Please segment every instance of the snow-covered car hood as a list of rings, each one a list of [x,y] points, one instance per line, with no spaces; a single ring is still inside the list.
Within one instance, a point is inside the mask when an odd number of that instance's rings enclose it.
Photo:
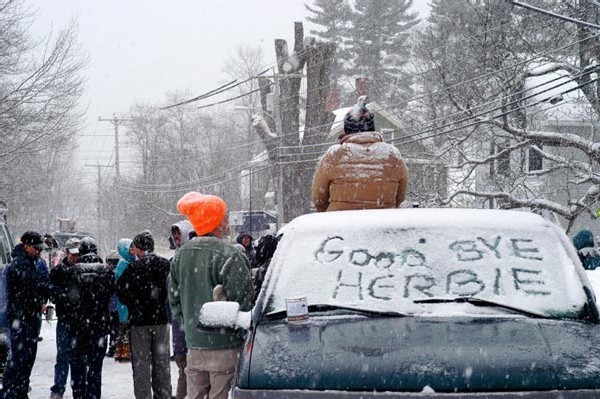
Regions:
[[[304,324],[293,325],[282,321],[272,321],[258,325],[247,347],[251,352],[251,361],[242,363],[237,387],[244,390],[286,390],[414,392],[510,392],[600,389],[600,326],[581,322],[527,318],[523,317],[445,318],[411,317],[389,318],[373,318],[356,316],[348,318],[315,318]]]

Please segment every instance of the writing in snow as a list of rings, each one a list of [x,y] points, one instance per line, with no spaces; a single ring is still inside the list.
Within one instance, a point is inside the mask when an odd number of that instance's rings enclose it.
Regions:
[[[374,250],[362,247],[351,248],[341,235],[324,239],[314,254],[316,262],[326,267],[336,269],[335,285],[332,289],[332,298],[351,295],[360,300],[370,297],[371,299],[390,300],[399,296],[413,299],[446,295],[451,296],[472,296],[480,294],[502,296],[508,292],[531,296],[547,296],[552,294],[555,284],[549,281],[552,277],[544,268],[544,259],[543,248],[537,245],[534,239],[497,236],[489,238],[460,239],[449,242],[446,246],[436,245],[436,253],[429,253],[418,245],[401,247],[396,250]],[[426,241],[423,237],[419,242],[423,245]]]

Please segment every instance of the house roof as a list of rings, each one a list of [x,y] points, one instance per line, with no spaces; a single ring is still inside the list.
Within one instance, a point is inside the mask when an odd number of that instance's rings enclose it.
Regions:
[[[584,93],[578,87],[578,83],[570,73],[564,70],[557,70],[551,69],[554,65],[546,65],[531,69],[537,76],[530,76],[526,78],[524,88],[530,98],[527,99],[527,103],[530,108],[529,115],[533,110],[545,119],[550,119],[564,121],[577,121],[586,116],[589,118],[592,108]]]

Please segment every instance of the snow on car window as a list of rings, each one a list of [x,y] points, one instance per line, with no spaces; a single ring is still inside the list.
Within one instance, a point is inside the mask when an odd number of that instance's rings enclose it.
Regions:
[[[267,294],[269,298],[267,312],[285,309],[285,298],[306,296],[309,304],[333,304],[378,310],[411,313],[447,312],[448,307],[414,304],[413,300],[436,297],[452,298],[472,296],[551,316],[574,316],[579,313],[586,299],[573,264],[554,229],[540,217],[522,212],[437,210],[394,210],[386,211],[341,212],[326,214],[310,215],[288,225],[274,261]]]

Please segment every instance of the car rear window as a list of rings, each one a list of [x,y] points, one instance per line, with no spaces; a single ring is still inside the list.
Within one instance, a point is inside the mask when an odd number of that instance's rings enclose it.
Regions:
[[[471,226],[453,226],[397,227],[367,223],[363,225],[327,226],[321,225],[309,232],[298,229],[285,233],[272,265],[273,271],[267,292],[267,313],[285,309],[285,299],[306,296],[309,304],[328,304],[412,314],[434,314],[448,311],[448,306],[441,307],[430,304],[414,304],[414,300],[429,298],[477,297],[551,317],[575,317],[582,312],[586,297],[572,261],[554,230],[548,226],[538,225],[525,228],[520,223],[512,229],[509,223],[499,227]],[[475,306],[458,305],[468,314],[481,312]]]

